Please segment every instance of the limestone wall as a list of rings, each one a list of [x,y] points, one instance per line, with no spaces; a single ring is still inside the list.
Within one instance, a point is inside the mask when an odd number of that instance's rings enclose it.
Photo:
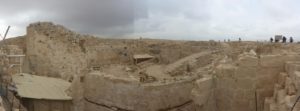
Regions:
[[[265,99],[264,107],[264,111],[291,111],[295,103],[295,106],[293,110],[293,111],[297,111],[300,110],[300,104],[297,102],[296,101],[300,94],[299,88],[300,88],[300,63],[299,61],[292,61],[290,62],[286,62],[285,69],[286,72],[281,72],[278,77],[277,80],[278,80],[275,85],[273,95],[272,97],[269,97]]]
[[[196,105],[196,107],[197,111],[217,111],[216,108],[215,88],[214,80],[212,76],[211,75],[209,76],[205,76],[202,78],[195,81],[195,85],[191,93],[192,97],[193,100]]]
[[[254,111],[255,109],[255,80],[257,68],[258,60],[255,56],[256,55],[245,55],[240,57],[238,63],[236,64],[222,64],[217,68],[216,77],[216,89],[215,93],[216,99],[217,111]]]
[[[134,110],[139,111],[146,111],[169,110],[178,107],[185,104],[192,102],[191,97],[191,91],[194,86],[193,80],[182,81],[166,84],[141,84],[137,81],[129,79],[128,80],[124,79],[120,79],[111,77],[107,77],[102,75],[96,74],[90,74],[86,75],[85,82],[85,87],[84,98],[88,101],[96,103],[105,106],[114,107],[118,109]],[[90,110],[86,109],[86,111],[99,111],[96,109]],[[88,107],[89,105],[85,106]]]
[[[263,55],[259,56],[246,54],[247,55],[243,54],[238,57],[238,61],[234,63],[226,64],[222,64],[218,66],[216,74],[216,90],[215,92],[217,108],[218,111],[252,111],[256,110],[259,111],[263,111],[264,107],[265,98],[273,96],[274,87],[277,82],[277,80],[279,73],[284,71],[285,65],[284,65],[286,61],[296,61],[300,59],[300,56],[295,54],[287,55],[281,54],[283,55]]]
[[[87,68],[87,63],[85,54],[81,50],[80,46],[72,43],[72,41],[76,40],[76,34],[68,30],[61,26],[57,26],[51,23],[37,23],[35,24],[31,24],[27,29],[26,41],[27,45],[27,49],[26,53],[30,68],[34,74],[46,76],[59,77],[66,79],[70,78],[74,74],[79,74],[83,69]]]
[[[263,107],[265,98],[273,96],[274,89],[276,82],[277,84],[277,79],[280,73],[281,72],[285,72],[285,62],[290,61],[298,61],[300,60],[300,56],[295,54],[286,55],[282,54],[284,55],[265,55],[260,57],[260,63],[258,72],[257,77],[256,88],[257,92],[258,106],[259,111],[263,111],[264,108]]]

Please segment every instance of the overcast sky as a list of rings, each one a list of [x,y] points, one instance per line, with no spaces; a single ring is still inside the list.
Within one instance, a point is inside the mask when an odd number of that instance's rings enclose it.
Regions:
[[[25,34],[28,24],[39,21],[51,21],[57,24],[61,24],[70,29],[83,34],[90,34],[105,37],[110,37],[125,38],[123,37],[137,38],[141,36],[145,38],[173,39],[188,40],[207,40],[212,39],[217,40],[221,40],[229,38],[236,41],[238,37],[249,40],[267,40],[276,34],[281,34],[290,37],[300,38],[300,0],[1,0],[0,7],[0,33],[3,35],[8,25],[11,25],[12,27],[8,36],[11,37]]]

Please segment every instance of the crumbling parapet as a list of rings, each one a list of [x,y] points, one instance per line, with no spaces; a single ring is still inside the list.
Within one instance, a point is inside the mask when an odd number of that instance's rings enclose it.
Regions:
[[[87,68],[87,61],[85,53],[81,50],[84,43],[80,42],[81,36],[67,29],[62,26],[51,23],[45,22],[37,22],[39,23],[30,24],[27,28],[27,33],[26,37],[27,49],[26,53],[28,61],[30,66],[31,72],[35,72],[35,74],[40,75],[55,77],[60,77],[67,80],[75,74],[79,74],[83,70]]]

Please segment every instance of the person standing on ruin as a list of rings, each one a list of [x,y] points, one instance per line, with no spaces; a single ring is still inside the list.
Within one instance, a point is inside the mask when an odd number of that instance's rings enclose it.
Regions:
[[[293,37],[290,37],[290,43],[293,43]]]
[[[239,40],[240,43],[242,41],[240,37]]]
[[[270,41],[272,44],[273,42],[273,38],[271,36]]]
[[[286,38],[287,37],[283,36],[282,41],[282,43],[286,43]]]

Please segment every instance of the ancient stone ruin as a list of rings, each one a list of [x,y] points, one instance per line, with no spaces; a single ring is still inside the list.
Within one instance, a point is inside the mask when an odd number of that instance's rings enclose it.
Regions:
[[[36,111],[293,111],[300,111],[300,104],[296,101],[300,94],[300,44],[292,44],[249,42],[184,41],[145,39],[107,39],[86,35],[81,35],[62,26],[47,22],[38,22],[28,25],[26,35],[2,41],[0,53],[0,58],[1,85],[0,90],[2,97],[1,105],[5,110]]]

